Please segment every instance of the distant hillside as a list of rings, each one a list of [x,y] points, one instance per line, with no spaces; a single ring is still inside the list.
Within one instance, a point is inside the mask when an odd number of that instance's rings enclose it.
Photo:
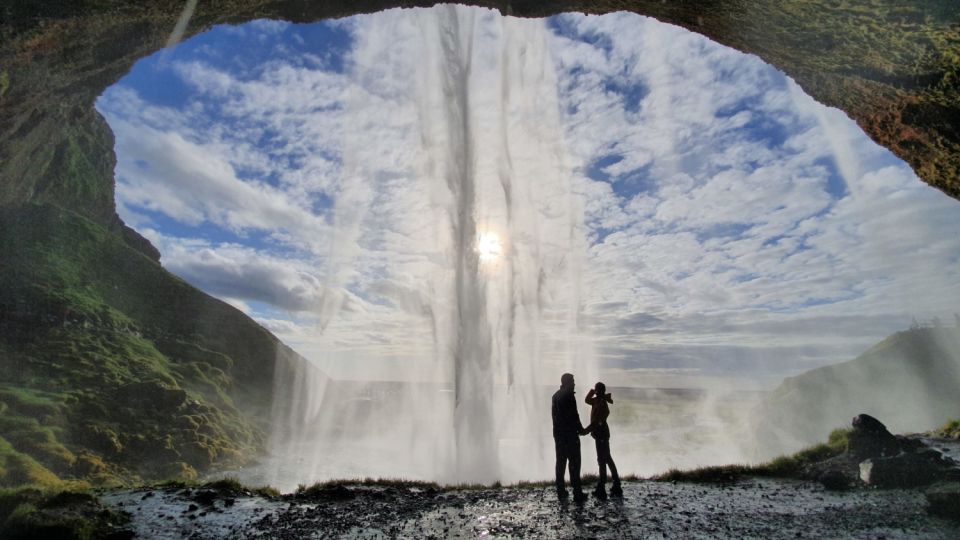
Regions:
[[[881,419],[893,433],[916,432],[936,428],[948,420],[960,416],[960,328],[920,328],[894,334],[851,361],[815,369],[794,377],[790,377],[764,399],[756,411],[757,434],[761,457],[782,454],[825,439],[833,428],[848,426],[851,418],[858,413],[867,413]]]
[[[275,359],[296,359],[297,355],[242,312],[200,291],[163,269],[141,246],[131,245],[130,238],[66,209],[48,204],[28,204],[17,207],[0,207],[0,473],[0,485],[55,484],[61,479],[77,479],[100,483],[194,476],[199,472],[242,464],[261,452],[265,443],[265,420],[270,407]]]

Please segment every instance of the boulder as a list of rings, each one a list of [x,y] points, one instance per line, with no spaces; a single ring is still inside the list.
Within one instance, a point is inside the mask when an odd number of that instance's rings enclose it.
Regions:
[[[960,482],[942,482],[935,485],[928,489],[925,494],[928,504],[928,513],[937,516],[960,521]]]
[[[852,425],[855,430],[859,431],[891,435],[890,433],[884,424],[874,417],[865,413],[861,413],[852,419]]]
[[[860,463],[860,479],[867,485],[884,488],[907,488],[928,485],[946,478],[946,469],[935,460],[924,454],[906,453],[893,457],[882,457],[868,459]]]
[[[850,434],[848,440],[848,452],[856,458],[860,460],[883,457],[894,456],[900,453],[902,449],[899,439],[888,431],[884,424],[872,416],[865,414],[860,414],[853,418],[852,425],[854,429]]]
[[[841,471],[837,469],[829,469],[818,475],[817,479],[827,490],[836,491],[840,491],[848,489],[851,483],[851,479]]]
[[[210,490],[200,490],[194,495],[193,500],[197,502],[206,506],[210,506],[213,505],[218,495],[216,491]]]

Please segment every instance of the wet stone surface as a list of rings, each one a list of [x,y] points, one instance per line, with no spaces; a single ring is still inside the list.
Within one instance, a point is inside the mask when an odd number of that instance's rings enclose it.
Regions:
[[[476,538],[480,537],[623,538],[960,538],[960,523],[927,515],[925,498],[920,490],[885,490],[863,489],[837,493],[824,490],[819,484],[786,480],[748,479],[732,485],[716,485],[650,482],[629,482],[624,485],[625,498],[600,501],[592,498],[582,505],[559,502],[551,488],[515,488],[439,491],[397,487],[351,486],[333,488],[310,497],[287,496],[277,499],[238,495],[220,496],[209,504],[198,504],[195,497],[181,489],[145,491],[135,489],[104,494],[104,502],[132,514],[132,527],[141,538]]]

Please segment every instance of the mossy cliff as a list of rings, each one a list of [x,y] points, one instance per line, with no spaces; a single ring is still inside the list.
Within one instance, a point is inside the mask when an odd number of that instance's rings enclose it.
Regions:
[[[265,330],[237,310],[201,292],[162,269],[156,261],[129,246],[119,234],[73,212],[50,204],[0,208],[0,326],[0,485],[34,484],[55,485],[67,478],[97,483],[194,476],[200,471],[239,465],[262,453],[265,437],[262,423],[270,406],[272,376],[275,357],[295,355]]]

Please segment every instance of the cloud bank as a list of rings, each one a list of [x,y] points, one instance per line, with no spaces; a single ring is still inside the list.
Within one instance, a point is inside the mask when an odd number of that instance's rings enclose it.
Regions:
[[[600,16],[564,15],[545,20],[559,98],[561,133],[575,197],[562,203],[582,213],[585,264],[582,270],[580,322],[592,338],[602,370],[637,385],[698,385],[717,378],[745,386],[773,384],[783,376],[853,356],[891,332],[908,327],[912,317],[951,320],[960,298],[960,238],[950,233],[960,224],[960,205],[917,180],[908,167],[868,140],[842,112],[820,106],[774,68],[692,33],[629,13]],[[418,83],[409,74],[436,51],[418,49],[416,20],[398,9],[335,23],[299,26],[269,21],[216,29],[183,43],[162,59],[148,57],[97,102],[117,137],[117,204],[122,217],[160,247],[165,267],[193,284],[244,309],[307,356],[324,359],[334,376],[361,377],[390,364],[419,363],[430,351],[429,307],[432,290],[420,269],[438,263],[429,207],[439,202],[416,182],[418,160],[409,143],[416,135]],[[522,111],[507,111],[516,121],[537,122]],[[357,358],[387,359],[365,367]],[[532,195],[541,202],[551,196],[545,189]],[[481,22],[479,32],[493,32],[494,25]],[[478,63],[493,50],[478,51]]]

